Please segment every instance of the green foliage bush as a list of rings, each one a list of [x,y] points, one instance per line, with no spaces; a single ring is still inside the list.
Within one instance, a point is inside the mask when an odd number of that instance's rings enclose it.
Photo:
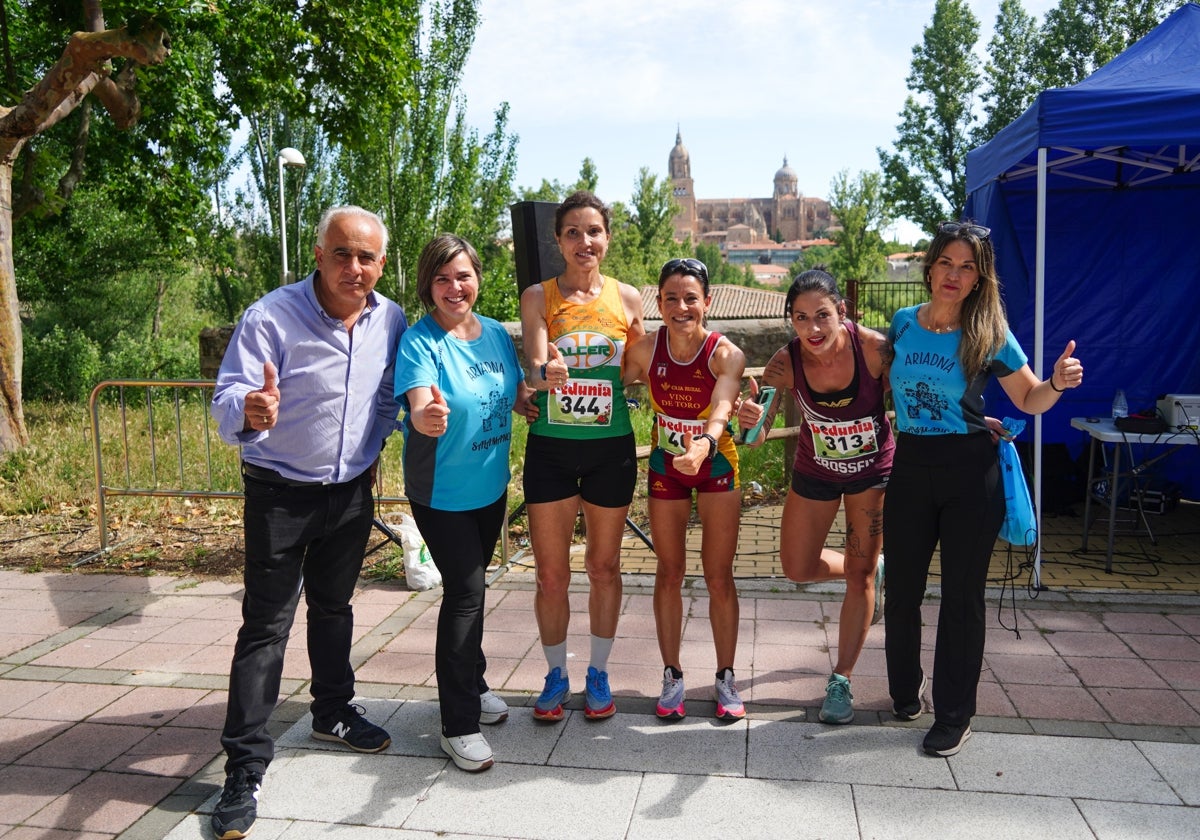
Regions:
[[[84,401],[98,380],[101,368],[101,354],[98,345],[86,335],[75,329],[66,329],[56,324],[49,332],[40,337],[26,335],[24,343],[24,376],[23,391],[26,399],[39,399],[53,401]]]
[[[151,379],[164,380],[195,379],[199,377],[198,349],[196,343],[188,343],[184,339],[162,340],[135,338],[123,334],[115,341],[111,351],[104,357],[102,372],[104,379]]]

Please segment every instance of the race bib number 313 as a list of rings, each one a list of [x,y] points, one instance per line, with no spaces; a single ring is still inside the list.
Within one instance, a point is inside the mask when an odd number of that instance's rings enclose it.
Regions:
[[[843,460],[878,453],[877,431],[873,418],[865,417],[855,420],[840,422],[810,423],[810,429],[813,435],[815,456],[819,459]]]
[[[551,391],[547,400],[549,424],[606,427],[611,424],[613,401],[613,384],[605,380],[571,378],[564,387]]]

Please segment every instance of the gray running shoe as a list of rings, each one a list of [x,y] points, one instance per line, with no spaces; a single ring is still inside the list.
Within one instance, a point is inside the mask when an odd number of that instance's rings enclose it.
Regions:
[[[684,702],[685,692],[682,672],[678,678],[673,676],[672,668],[668,666],[664,668],[662,684],[662,691],[656,707],[656,713],[658,717],[667,720],[678,720],[684,718],[686,714]]]
[[[734,673],[732,668],[725,668],[720,672],[715,684],[716,706],[716,717],[723,720],[738,720],[744,718],[745,714],[744,705],[738,693],[734,680]]]

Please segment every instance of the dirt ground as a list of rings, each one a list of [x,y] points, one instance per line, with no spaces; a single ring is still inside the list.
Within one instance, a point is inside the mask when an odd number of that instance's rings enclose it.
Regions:
[[[173,499],[133,517],[109,510],[109,537],[106,550],[102,552],[95,508],[62,507],[57,512],[0,517],[0,569],[20,569],[32,572],[59,571],[72,573],[163,574],[211,579],[241,580],[244,552],[240,502],[190,502]],[[376,529],[371,535],[363,575],[376,580],[403,579],[403,559],[399,548]],[[509,536],[513,550],[527,544],[524,520],[511,523]],[[399,526],[400,508],[379,512],[382,520],[394,530]]]
[[[109,537],[106,550],[101,550],[96,507],[78,507],[62,504],[57,510],[35,514],[0,516],[0,569],[23,569],[34,573],[53,570],[77,573],[162,574],[236,580],[241,579],[244,557],[240,501],[172,498],[138,502],[136,511],[117,502],[108,508]],[[403,578],[402,552],[375,530],[369,544],[363,575],[381,580]],[[528,545],[525,520],[521,518],[510,523],[510,546],[513,551]],[[630,513],[634,520],[647,527],[643,499],[638,497]],[[761,504],[775,494],[747,491],[744,505]],[[395,528],[401,508],[380,509],[383,520]]]
[[[244,557],[240,514],[230,506],[181,505],[177,502],[169,512],[137,518],[110,515],[108,550],[101,552],[95,509],[63,508],[56,512],[0,517],[0,568],[38,572],[51,570],[107,573],[197,575],[210,578],[240,578]]]

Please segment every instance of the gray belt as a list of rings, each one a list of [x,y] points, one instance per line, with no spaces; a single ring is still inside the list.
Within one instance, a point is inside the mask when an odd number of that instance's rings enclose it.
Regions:
[[[242,475],[261,482],[278,486],[299,487],[315,487],[324,486],[324,482],[314,482],[291,479],[286,477],[274,470],[243,461],[242,466]]]

